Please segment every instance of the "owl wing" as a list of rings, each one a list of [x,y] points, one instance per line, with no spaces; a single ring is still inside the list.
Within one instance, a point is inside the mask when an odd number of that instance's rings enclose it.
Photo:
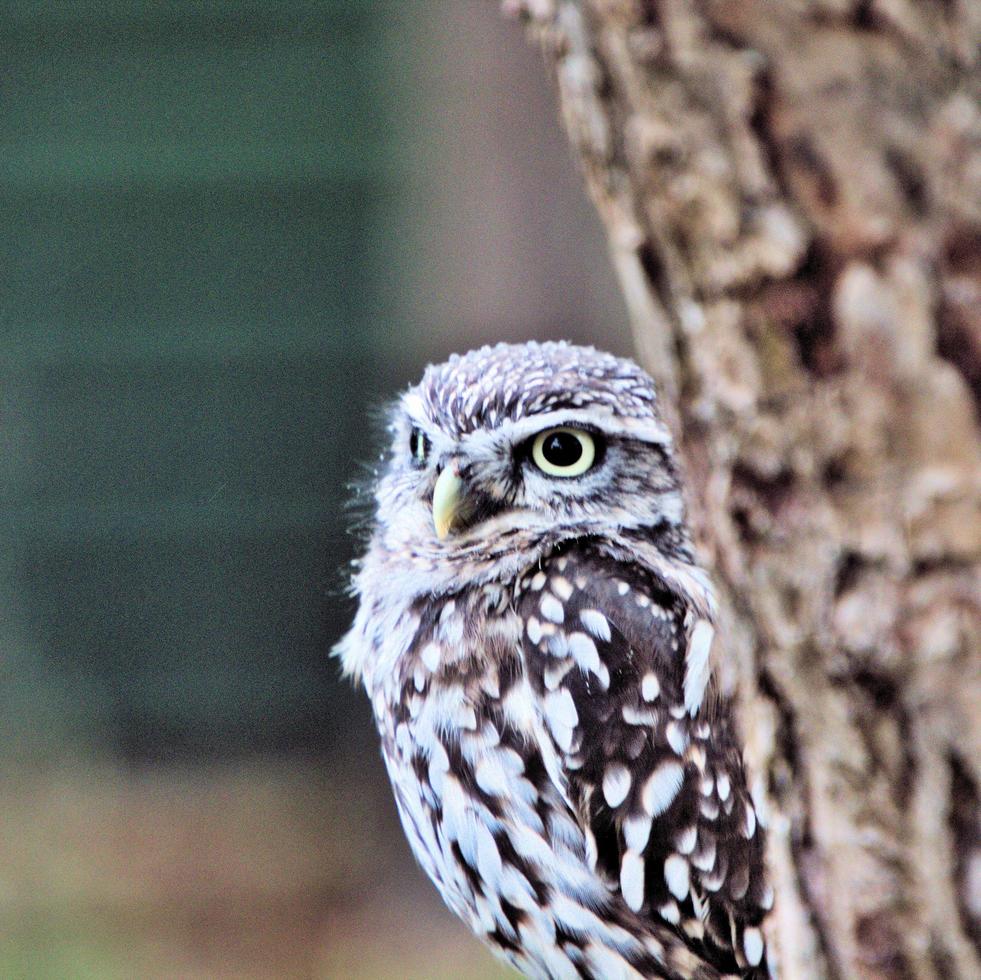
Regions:
[[[763,838],[747,788],[740,748],[732,730],[728,707],[709,691],[708,655],[713,633],[711,625],[690,613],[684,601],[643,569],[581,546],[552,557],[523,581],[516,608],[522,620],[526,668],[551,742],[544,752],[550,772],[586,833],[595,867],[634,913],[666,922],[692,947],[723,972],[766,967],[761,922],[773,898],[764,878]]]

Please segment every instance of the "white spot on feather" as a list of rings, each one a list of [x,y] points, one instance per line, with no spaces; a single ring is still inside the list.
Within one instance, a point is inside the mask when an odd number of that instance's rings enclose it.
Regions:
[[[660,684],[656,675],[651,672],[647,672],[642,679],[641,690],[643,699],[648,702],[655,701],[659,695],[660,691]]]
[[[571,750],[573,731],[578,723],[578,714],[570,692],[564,688],[558,691],[547,694],[544,701],[546,718],[553,736],[560,748],[567,752]]]
[[[536,617],[529,617],[526,624],[526,631],[528,638],[533,645],[538,645],[542,638],[542,634],[541,625]]]
[[[676,722],[672,722],[667,725],[665,736],[669,744],[677,755],[682,757],[688,745],[688,737],[684,730]]]
[[[756,815],[751,803],[747,802],[745,812],[745,824],[743,830],[743,836],[747,839],[751,839],[755,833],[756,827]]]
[[[718,775],[716,782],[719,797],[722,802],[726,801],[729,796],[731,786],[730,781],[727,775],[723,773]]]
[[[688,895],[689,887],[689,864],[681,855],[673,854],[666,859],[664,866],[664,876],[668,889],[676,899],[682,900]]]
[[[412,734],[408,725],[404,721],[396,726],[395,737],[396,744],[400,751],[406,754],[411,754],[414,748]]]
[[[629,850],[641,852],[646,848],[652,826],[652,818],[645,813],[630,817],[624,821],[623,828],[624,842]]]
[[[719,809],[717,803],[713,800],[710,799],[704,800],[700,803],[700,813],[708,820],[716,820],[719,815]]]
[[[474,772],[475,780],[479,788],[487,794],[498,796],[506,795],[508,791],[508,776],[501,763],[499,753],[492,753],[481,759]]]
[[[550,583],[551,588],[560,599],[567,602],[571,597],[573,593],[573,589],[572,585],[567,579],[562,576],[554,576]]]
[[[602,935],[607,929],[606,924],[594,913],[573,899],[564,895],[560,892],[556,892],[552,897],[550,910],[557,922],[569,931],[579,933],[583,935]],[[625,930],[613,929],[612,933],[621,932],[625,940],[629,938]]]
[[[498,890],[501,884],[500,880],[503,869],[503,863],[497,845],[491,832],[481,821],[476,823],[476,867],[483,881],[489,884],[492,889]]]
[[[479,932],[486,934],[492,932],[496,926],[496,920],[488,902],[482,895],[477,895],[473,898],[479,924]]]
[[[569,653],[584,672],[591,672],[596,675],[604,689],[609,688],[610,678],[609,671],[601,661],[595,644],[591,638],[582,632],[575,632],[567,636],[567,648]]]
[[[444,779],[450,768],[448,756],[442,744],[437,741],[432,745],[428,768],[428,776],[430,784],[435,792],[442,796]]]
[[[631,776],[626,767],[620,764],[613,764],[606,773],[603,780],[603,794],[608,805],[615,808],[623,802],[629,791],[631,784]]]
[[[602,613],[594,609],[585,609],[580,612],[580,619],[586,629],[597,639],[607,642],[611,640],[611,632],[608,620]]]
[[[545,593],[542,597],[540,603],[540,609],[544,618],[556,624],[561,624],[564,619],[564,613],[563,606],[555,596],[550,593]]]
[[[480,678],[480,686],[483,691],[490,695],[491,698],[496,699],[500,697],[500,682],[498,672],[496,666],[492,666],[488,667],[487,672]]]
[[[543,678],[546,689],[550,691],[556,690],[561,682],[572,668],[573,664],[572,660],[566,659],[552,664],[546,668],[543,674]]]
[[[697,840],[697,829],[694,825],[677,835],[675,845],[678,852],[685,855],[691,854],[695,847]]]
[[[714,892],[719,890],[725,880],[725,868],[721,867],[716,870],[715,874],[711,875],[702,876],[701,880],[701,884],[704,889]]]
[[[767,883],[760,898],[760,907],[768,911],[773,908],[774,900],[774,892],[771,885]]]
[[[511,827],[508,832],[508,837],[517,854],[524,858],[533,860],[543,865],[549,865],[554,859],[554,853],[542,836],[531,829],[518,824]]]
[[[440,648],[437,644],[430,642],[422,650],[420,655],[422,661],[430,671],[436,671],[440,662],[441,652]]]
[[[620,882],[621,892],[626,903],[634,912],[639,911],[643,904],[644,898],[644,870],[645,864],[643,856],[629,849],[623,856],[620,871]]]
[[[525,876],[518,871],[513,864],[508,863],[503,866],[499,887],[501,896],[517,908],[529,911],[537,909],[537,900],[533,889]],[[507,918],[503,913],[496,918],[499,926],[503,921],[508,922]]]
[[[645,810],[652,816],[658,816],[668,809],[680,790],[683,783],[684,769],[678,762],[669,761],[661,764],[647,780],[642,791],[642,804]]]
[[[448,841],[452,842],[458,840],[461,834],[465,832],[467,809],[466,795],[456,778],[446,774],[443,779],[442,804],[443,821],[442,827]]]
[[[451,600],[442,607],[439,619],[439,634],[450,647],[458,646],[463,641],[464,627],[463,616],[457,612],[455,602]]]
[[[753,927],[745,930],[743,941],[743,946],[747,962],[751,966],[758,966],[762,958],[764,946],[762,934],[758,928]]]
[[[665,961],[665,953],[663,945],[657,940],[652,937],[646,937],[643,941],[644,946],[647,950],[658,962],[663,964]]]
[[[548,653],[552,656],[562,658],[566,657],[569,652],[567,635],[563,632],[557,631],[554,626],[551,626],[552,633],[550,634],[546,645]]]
[[[700,708],[709,678],[711,669],[709,656],[714,635],[714,628],[708,620],[700,619],[695,624],[689,640],[686,656],[686,669],[684,683],[685,708],[693,717]]]
[[[519,684],[513,686],[504,697],[503,705],[505,717],[511,726],[518,732],[527,733],[533,730],[535,717],[535,707],[529,690],[526,685]]]
[[[640,710],[636,707],[631,705],[624,705],[621,711],[622,716],[625,722],[631,725],[646,727],[652,727],[656,724],[657,716],[655,712],[650,710]]]
[[[716,841],[713,839],[695,854],[691,858],[691,863],[697,868],[702,871],[707,872],[711,871],[715,864],[716,858]]]
[[[602,946],[595,942],[589,942],[584,951],[591,975],[602,977],[615,978],[619,980],[643,980],[643,975],[633,968],[625,958],[613,948]]]

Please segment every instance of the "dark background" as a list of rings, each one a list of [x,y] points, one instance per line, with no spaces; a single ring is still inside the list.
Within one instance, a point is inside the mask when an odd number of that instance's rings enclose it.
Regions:
[[[400,840],[363,697],[341,681],[327,653],[353,614],[343,585],[355,549],[348,487],[378,450],[372,413],[436,358],[493,340],[564,337],[629,352],[629,333],[598,228],[567,150],[538,54],[487,0],[383,2],[0,2],[0,756],[6,788],[0,799],[0,976],[497,976],[499,969],[440,906]]]

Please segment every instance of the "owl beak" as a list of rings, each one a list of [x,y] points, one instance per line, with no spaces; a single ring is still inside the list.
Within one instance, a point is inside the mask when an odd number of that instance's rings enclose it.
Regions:
[[[445,467],[439,475],[433,491],[432,508],[434,527],[438,538],[442,540],[446,538],[462,508],[463,500],[463,482],[455,466],[451,464]]]

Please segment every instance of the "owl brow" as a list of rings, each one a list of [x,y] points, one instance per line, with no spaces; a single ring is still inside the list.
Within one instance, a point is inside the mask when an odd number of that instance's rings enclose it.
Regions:
[[[664,425],[654,420],[632,420],[606,414],[594,417],[583,417],[582,413],[574,414],[573,409],[561,409],[537,415],[528,416],[513,423],[512,432],[516,441],[523,441],[547,429],[564,427],[578,429],[609,438],[630,439],[667,447],[671,445],[671,435]]]

